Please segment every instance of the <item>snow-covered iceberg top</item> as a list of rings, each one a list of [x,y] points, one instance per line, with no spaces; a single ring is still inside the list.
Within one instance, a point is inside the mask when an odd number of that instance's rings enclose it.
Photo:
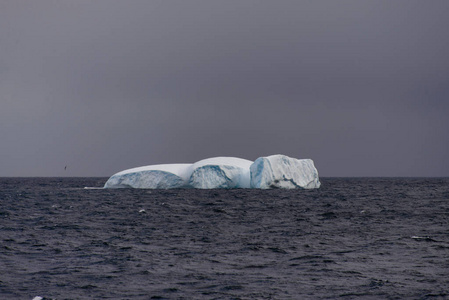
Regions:
[[[319,188],[320,184],[317,171],[312,160],[308,159],[299,160],[282,155],[274,155],[259,158],[254,162],[244,159],[233,157],[217,157],[205,159],[192,164],[172,164],[152,165],[129,169],[117,173],[110,177],[104,187],[109,188],[138,188],[157,189],[190,188],[210,189],[217,188],[291,188]]]

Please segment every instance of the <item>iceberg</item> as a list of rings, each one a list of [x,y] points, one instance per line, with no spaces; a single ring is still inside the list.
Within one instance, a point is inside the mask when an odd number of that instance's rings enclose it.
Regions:
[[[250,167],[253,162],[248,160],[234,157],[216,157],[199,161],[193,164],[191,168],[192,172],[189,181],[189,185],[194,188],[204,189],[225,188],[229,189],[234,188],[250,188]]]
[[[191,164],[165,164],[161,165],[153,165],[134,168],[119,172],[110,177],[103,187],[105,188],[137,188],[160,189],[167,189],[187,187],[190,174],[190,170]]]
[[[282,155],[271,155],[273,156],[262,157],[258,158],[250,167],[251,181],[251,188],[259,188],[263,189],[274,188],[284,188],[289,189],[298,188],[311,189],[320,187],[320,183],[317,170],[314,165],[313,161],[310,159],[297,159]]]
[[[319,188],[320,184],[318,173],[311,159],[297,159],[282,155],[274,155],[265,157],[260,157],[254,162],[244,159],[233,157],[217,157],[205,159],[192,164],[171,164],[151,165],[124,170],[113,175],[106,182],[103,188],[135,188],[158,189],[189,188],[208,189],[223,188],[227,189],[240,188],[258,188],[262,189],[275,188],[302,188],[306,189]]]

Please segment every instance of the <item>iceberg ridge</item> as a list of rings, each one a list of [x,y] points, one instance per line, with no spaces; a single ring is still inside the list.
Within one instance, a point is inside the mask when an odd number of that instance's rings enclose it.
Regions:
[[[273,188],[288,188],[286,189],[301,188],[308,189],[315,188],[319,188],[321,184],[319,180],[318,172],[315,167],[313,161],[310,159],[297,159],[282,155],[273,155],[271,156],[258,158],[250,167],[251,175],[251,187],[264,189]]]
[[[187,187],[190,174],[189,173],[190,164],[166,164],[164,165],[153,165],[135,168],[122,171],[115,174],[109,178],[104,187],[107,188],[137,188],[160,189],[166,189]]]
[[[189,182],[190,186],[202,189],[225,188],[250,188],[250,171],[249,171],[252,161],[233,157],[216,157],[202,160],[192,165],[192,173]]]

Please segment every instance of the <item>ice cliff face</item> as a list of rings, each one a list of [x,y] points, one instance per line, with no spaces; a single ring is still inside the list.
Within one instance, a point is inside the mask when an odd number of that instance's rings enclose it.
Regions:
[[[249,169],[253,161],[231,157],[217,157],[208,159],[202,160],[192,165],[192,173],[190,177],[189,183],[191,187],[203,189],[224,188],[250,188],[250,174]]]
[[[274,188],[288,188],[286,189],[301,188],[308,189],[320,187],[318,172],[315,167],[313,161],[309,159],[297,159],[282,155],[275,155],[271,156],[258,158],[250,167],[251,177],[251,188],[259,188],[263,189]]]
[[[104,186],[106,188],[136,188],[159,189],[186,188],[212,189],[217,188],[260,188],[264,189],[273,188],[319,188],[320,184],[317,171],[311,159],[296,159],[281,155],[274,155],[259,158],[254,162],[244,159],[232,157],[218,157],[202,160],[193,164],[171,164],[146,166],[122,171],[111,176]]]

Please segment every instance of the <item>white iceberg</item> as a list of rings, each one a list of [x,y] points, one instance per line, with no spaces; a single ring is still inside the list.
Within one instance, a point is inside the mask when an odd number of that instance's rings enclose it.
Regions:
[[[204,189],[225,188],[229,189],[234,188],[250,188],[250,167],[253,162],[245,159],[230,157],[216,157],[207,159],[194,163],[191,167],[192,172],[189,181],[189,185],[194,188]]]
[[[122,171],[111,176],[105,184],[104,188],[137,188],[160,189],[167,189],[187,187],[190,176],[190,170],[191,164],[164,164],[160,165],[154,165],[139,167]]]
[[[291,158],[283,155],[275,155],[259,158],[253,162],[249,160],[233,157],[218,157],[201,160],[193,164],[172,164],[152,165],[125,170],[115,174],[109,178],[103,188],[135,188],[158,189],[189,188],[207,189],[222,188],[259,188],[263,189],[274,188],[301,188],[308,189],[320,187],[318,173],[312,160]]]
[[[285,188],[289,189],[298,188],[311,189],[320,187],[320,183],[317,170],[314,165],[313,161],[310,159],[297,159],[282,155],[273,155],[271,156],[258,158],[250,167],[251,175],[251,188],[259,188],[263,189],[274,188]]]

